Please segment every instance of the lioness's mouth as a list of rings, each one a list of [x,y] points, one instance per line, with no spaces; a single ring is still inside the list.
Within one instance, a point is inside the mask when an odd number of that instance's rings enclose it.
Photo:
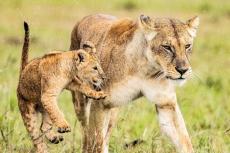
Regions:
[[[186,79],[182,77],[182,76],[178,78],[174,78],[170,76],[166,76],[167,79],[174,80],[184,80]]]

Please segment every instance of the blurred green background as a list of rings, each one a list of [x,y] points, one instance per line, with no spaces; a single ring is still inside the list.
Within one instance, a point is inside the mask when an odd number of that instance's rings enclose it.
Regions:
[[[0,2],[0,152],[9,153],[23,153],[31,151],[32,145],[24,126],[18,109],[16,95],[16,90],[23,36],[24,38],[23,23],[24,19],[30,24],[31,34],[30,59],[39,56],[52,50],[68,50],[70,43],[70,34],[74,24],[86,15],[97,13],[102,13],[111,14],[120,17],[130,17],[136,20],[140,14],[144,14],[154,17],[172,17],[180,19],[184,21],[196,15],[200,16],[200,25],[193,52],[192,62],[194,73],[194,77],[184,86],[177,90],[179,103],[195,149],[196,153],[230,153],[230,120],[229,116],[230,112],[229,102],[230,98],[230,0],[195,0],[191,1],[175,0],[109,0],[44,0],[6,0]],[[160,133],[154,106],[148,103],[146,99],[142,98],[131,104],[121,108],[120,117],[111,137],[110,150],[111,153],[172,153],[176,152],[171,142]],[[68,153],[73,152],[80,153],[81,143],[81,130],[75,115],[71,100],[71,96],[68,92],[64,92],[60,97],[59,105],[71,125],[73,132],[64,135],[65,140],[61,143],[57,145],[49,144],[49,149],[51,153],[64,152]],[[137,139],[145,140],[141,144],[129,149],[125,149],[123,145]]]

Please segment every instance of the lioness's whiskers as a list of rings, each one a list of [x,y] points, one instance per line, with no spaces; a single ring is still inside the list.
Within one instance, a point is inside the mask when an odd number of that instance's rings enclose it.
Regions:
[[[204,80],[201,79],[198,75],[198,74],[193,71],[192,76],[196,77],[202,84],[204,84]]]

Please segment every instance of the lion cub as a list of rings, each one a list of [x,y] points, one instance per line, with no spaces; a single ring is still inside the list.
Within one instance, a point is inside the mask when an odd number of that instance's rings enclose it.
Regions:
[[[45,144],[43,143],[43,139],[39,132],[39,128],[36,127],[37,122],[39,121],[37,115],[38,112],[42,113],[42,121],[41,130],[51,142],[56,143],[63,140],[63,137],[54,135],[51,130],[53,124],[58,127],[58,133],[70,132],[70,127],[59,108],[57,102],[58,95],[65,89],[73,91],[73,90],[77,90],[83,93],[87,97],[97,99],[105,98],[106,96],[103,92],[99,90],[105,78],[105,74],[100,66],[96,57],[94,56],[95,48],[90,42],[86,42],[82,47],[84,48],[76,51],[56,52],[47,54],[40,58],[36,58],[28,62],[29,36],[29,25],[24,21],[25,38],[22,53],[20,75],[17,91],[17,95],[19,104],[19,108],[25,125],[29,133],[38,152],[43,152]]]

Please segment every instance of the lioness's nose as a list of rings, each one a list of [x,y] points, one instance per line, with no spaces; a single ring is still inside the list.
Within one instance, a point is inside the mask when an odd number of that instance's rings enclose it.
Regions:
[[[188,71],[188,68],[179,67],[175,67],[175,68],[177,71],[178,72],[182,75]]]

